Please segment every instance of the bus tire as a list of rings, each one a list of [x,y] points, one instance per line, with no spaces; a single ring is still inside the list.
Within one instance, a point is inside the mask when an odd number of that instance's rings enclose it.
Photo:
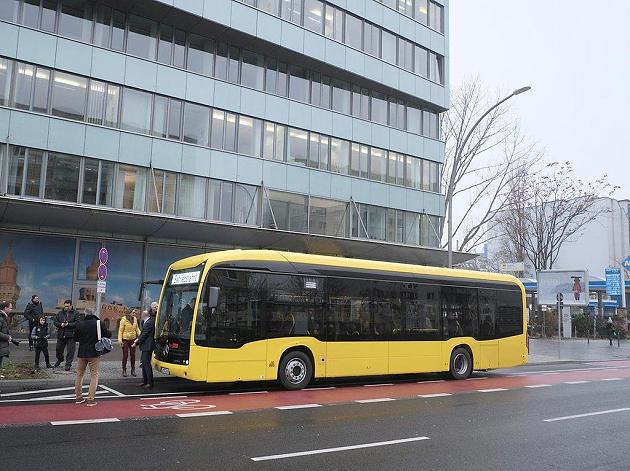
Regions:
[[[283,387],[288,390],[298,390],[307,386],[311,381],[313,374],[313,367],[310,358],[304,353],[298,350],[291,350],[283,356],[279,366],[278,377]]]
[[[453,379],[465,379],[469,377],[472,372],[473,366],[472,358],[470,352],[466,348],[458,347],[453,350],[450,359],[450,374]]]

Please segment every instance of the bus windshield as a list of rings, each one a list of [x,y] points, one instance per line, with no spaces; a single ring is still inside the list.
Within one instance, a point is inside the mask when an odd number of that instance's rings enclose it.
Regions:
[[[188,360],[192,325],[194,310],[199,288],[199,284],[203,268],[203,264],[191,269],[171,271],[164,288],[159,310],[156,331],[156,356],[171,362],[186,364]]]

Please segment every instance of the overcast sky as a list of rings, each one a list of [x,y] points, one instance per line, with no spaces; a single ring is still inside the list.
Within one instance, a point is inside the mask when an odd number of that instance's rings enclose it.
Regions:
[[[510,91],[529,84],[533,90],[512,99],[512,111],[520,117],[524,131],[544,147],[546,161],[572,161],[577,177],[591,179],[607,174],[611,183],[622,186],[614,195],[619,199],[630,197],[630,19],[630,0],[450,0],[450,73],[451,87],[455,87],[467,77],[479,76],[493,94]]]

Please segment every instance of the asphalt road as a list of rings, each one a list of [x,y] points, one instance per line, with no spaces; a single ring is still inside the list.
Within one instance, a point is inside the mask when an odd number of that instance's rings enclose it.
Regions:
[[[187,396],[202,405],[211,402],[214,409],[196,411],[145,411],[154,417],[125,419],[123,415],[137,404],[163,403],[158,390],[153,400],[127,396],[127,392],[108,387],[120,394],[117,399],[100,399],[97,407],[87,408],[50,399],[42,402],[2,403],[0,418],[15,415],[14,425],[0,429],[2,462],[14,464],[11,469],[95,469],[99,461],[110,470],[126,469],[319,470],[546,470],[613,470],[629,469],[628,437],[630,433],[630,400],[626,399],[630,380],[630,362],[530,366],[497,372],[468,381],[445,381],[433,378],[394,378],[391,383],[348,382],[319,384],[317,391],[288,392],[247,386],[236,391],[234,385],[193,391]],[[49,425],[48,421],[60,414],[110,418],[117,411],[120,422]],[[183,392],[172,382],[164,381],[160,388],[167,389],[172,397]],[[229,405],[231,414],[196,417],[185,414],[224,412]],[[17,425],[31,417],[41,417],[41,425]],[[1,399],[24,399],[19,394]],[[181,418],[172,415],[177,412],[185,412]],[[287,403],[290,408],[276,408]]]

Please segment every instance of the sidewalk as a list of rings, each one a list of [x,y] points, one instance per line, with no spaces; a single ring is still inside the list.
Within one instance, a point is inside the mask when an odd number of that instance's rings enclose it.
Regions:
[[[530,339],[530,345],[529,364],[539,364],[559,362],[568,362],[620,360],[630,360],[630,340],[621,340],[619,348],[614,340],[612,348],[606,339],[591,340],[589,344],[585,339],[568,339],[560,341],[549,339]],[[63,384],[73,384],[76,372],[76,357],[70,372],[65,372],[62,365],[58,368],[51,370],[42,369],[49,378],[45,379],[27,379],[10,381],[14,383]],[[121,353],[119,348],[115,348],[113,352],[105,357],[101,362],[99,377],[104,380],[113,379],[122,379],[121,362]],[[29,352],[27,346],[11,350],[11,356],[9,360],[14,363],[31,363],[35,352]],[[141,371],[139,365],[139,357],[136,361],[137,373],[141,379]],[[51,352],[51,361],[54,362],[54,343],[49,348]],[[159,372],[153,371],[156,377],[164,376]],[[137,379],[129,376],[128,381],[134,381]],[[8,380],[0,380],[1,383]]]

